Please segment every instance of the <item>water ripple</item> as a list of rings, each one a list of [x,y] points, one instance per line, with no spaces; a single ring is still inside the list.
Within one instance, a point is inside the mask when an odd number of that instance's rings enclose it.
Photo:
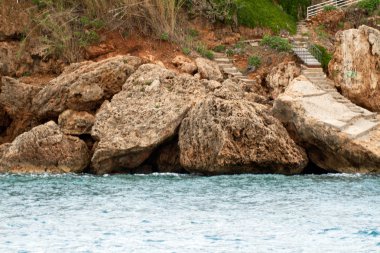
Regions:
[[[63,175],[0,175],[0,252],[158,252],[178,252],[182,253],[199,252],[211,253],[238,252],[246,253],[261,252],[380,252],[380,176],[337,174],[300,176],[262,175],[250,175],[203,177],[167,173],[169,174],[100,176],[67,174]]]

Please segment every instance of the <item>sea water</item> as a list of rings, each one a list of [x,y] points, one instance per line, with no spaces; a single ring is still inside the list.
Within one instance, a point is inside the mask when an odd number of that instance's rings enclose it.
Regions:
[[[177,253],[198,252],[204,253],[235,252],[334,252],[380,252],[380,176],[335,174],[295,176],[267,175],[248,175],[205,177],[171,174],[101,176],[70,175],[0,175],[0,252],[116,252]]]

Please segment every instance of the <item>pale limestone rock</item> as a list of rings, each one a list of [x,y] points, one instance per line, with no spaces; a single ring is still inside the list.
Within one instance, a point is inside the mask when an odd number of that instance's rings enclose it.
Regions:
[[[355,103],[374,111],[380,112],[380,30],[365,26],[360,26],[359,29],[352,29],[338,32],[336,36],[336,50],[332,60],[329,65],[329,71],[336,84],[341,90],[343,95]]]
[[[289,131],[307,151],[310,159],[320,167],[326,170],[347,173],[380,173],[380,122],[376,115],[367,110],[354,105],[350,101],[346,100],[337,91],[327,91],[320,88],[316,85],[301,77],[292,82],[283,94],[278,97],[274,104],[273,114],[284,123]]]

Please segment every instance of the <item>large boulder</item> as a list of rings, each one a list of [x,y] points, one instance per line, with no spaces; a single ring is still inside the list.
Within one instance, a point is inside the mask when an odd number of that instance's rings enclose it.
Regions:
[[[359,29],[352,29],[338,32],[336,36],[337,41],[336,48],[333,58],[329,65],[329,71],[337,86],[342,91],[343,95],[355,103],[374,111],[380,112],[380,31],[367,26],[360,26]]]
[[[210,80],[221,81],[223,80],[223,75],[221,72],[217,63],[213,61],[203,58],[198,58],[195,60],[196,66],[197,64],[198,71],[202,79],[206,79]]]
[[[96,109],[105,99],[109,99],[115,94],[121,91],[122,87],[129,75],[133,73],[135,69],[141,62],[139,58],[128,56],[118,56],[97,62],[87,62],[76,64],[64,71],[61,75],[54,79],[35,96],[33,100],[33,105],[38,118],[47,118],[58,117],[60,113],[68,109],[80,111],[91,111]]]
[[[285,91],[285,89],[290,83],[293,79],[297,77],[301,74],[301,69],[294,63],[296,62],[288,62],[286,63],[281,63],[270,71],[266,78],[266,82],[269,89],[270,97],[273,99],[277,98],[277,97]]]
[[[196,78],[186,74],[179,75],[158,65],[148,64],[141,66],[136,72],[129,77],[121,92],[114,96],[111,102],[106,101],[96,114],[96,120],[92,130],[92,137],[98,141],[92,161],[92,166],[95,172],[99,174],[111,172],[119,168],[123,168],[127,172],[143,163],[151,154],[153,150],[161,144],[175,135],[182,120],[195,101],[202,98],[206,92],[207,84]]]
[[[62,133],[57,125],[52,121],[43,125],[37,126],[30,131],[20,135],[11,143],[4,144],[0,146],[0,172],[5,173],[9,172],[14,173],[66,173],[70,172],[77,173],[81,172],[89,165],[90,157],[88,149],[85,143],[77,137],[67,136]]]
[[[303,149],[297,146],[289,136],[286,130],[277,119],[273,117],[266,106],[245,100],[239,93],[227,93],[223,91],[216,91],[214,95],[210,95],[204,100],[197,103],[182,122],[179,133],[180,160],[183,167],[190,172],[213,175],[218,174],[265,173],[296,174],[302,172],[308,161],[307,157]]]
[[[330,88],[322,89],[301,76],[293,81],[283,94],[275,101],[273,111],[275,116],[281,120],[286,126],[288,130],[307,151],[310,159],[320,167],[328,171],[334,172],[353,173],[380,173],[380,122],[376,115],[365,109],[356,106],[335,91]]]

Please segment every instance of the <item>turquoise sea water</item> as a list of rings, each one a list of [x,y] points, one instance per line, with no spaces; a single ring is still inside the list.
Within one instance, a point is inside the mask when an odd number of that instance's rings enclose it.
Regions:
[[[252,175],[205,177],[186,175],[144,175],[134,175],[106,176],[100,177],[85,175],[62,175],[58,176],[40,175],[0,175],[0,252],[145,252],[150,253],[171,252],[208,252],[213,253],[226,252],[345,252],[380,252],[380,176],[330,174],[326,175],[289,176],[269,175]]]

